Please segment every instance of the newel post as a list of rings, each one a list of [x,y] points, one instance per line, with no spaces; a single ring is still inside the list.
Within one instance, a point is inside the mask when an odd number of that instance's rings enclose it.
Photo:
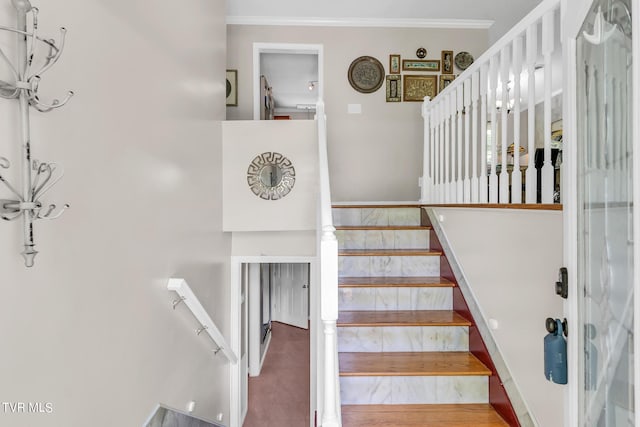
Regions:
[[[338,316],[338,242],[335,235],[335,228],[331,226],[324,226],[322,231],[321,246],[321,316],[323,324],[324,342],[324,389],[323,410],[321,422],[322,427],[340,427],[338,413],[337,401],[338,396],[337,359],[336,323]]]

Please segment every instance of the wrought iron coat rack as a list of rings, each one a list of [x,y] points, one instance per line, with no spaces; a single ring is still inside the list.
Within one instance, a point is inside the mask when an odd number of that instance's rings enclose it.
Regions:
[[[53,204],[43,205],[41,198],[64,176],[64,169],[54,162],[40,162],[32,159],[30,135],[29,107],[41,112],[47,112],[65,105],[74,94],[70,91],[62,100],[54,99],[48,103],[42,100],[39,94],[39,85],[43,74],[55,64],[63,53],[66,29],[60,27],[60,40],[46,39],[38,35],[38,9],[32,6],[29,0],[11,0],[17,12],[17,28],[0,26],[0,30],[15,33],[18,37],[16,66],[0,47],[0,60],[6,64],[13,79],[8,82],[0,80],[0,97],[8,99],[17,99],[19,103],[21,126],[22,158],[22,183],[21,192],[9,182],[0,170],[0,181],[12,194],[11,199],[0,199],[0,218],[10,221],[23,217],[24,233],[24,249],[22,253],[27,267],[32,267],[36,256],[33,225],[36,220],[44,219],[51,220],[59,218],[70,205],[66,204],[60,210]],[[0,168],[7,169],[11,166],[8,158],[0,157]],[[47,52],[43,57],[39,53],[43,47]]]

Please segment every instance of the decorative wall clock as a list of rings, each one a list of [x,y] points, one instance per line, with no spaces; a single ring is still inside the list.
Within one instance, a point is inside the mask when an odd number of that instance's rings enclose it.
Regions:
[[[278,200],[290,193],[294,186],[295,182],[295,170],[292,163],[288,158],[281,154],[276,152],[264,152],[253,159],[248,168],[247,173],[247,180],[250,190],[258,197],[265,200]]]

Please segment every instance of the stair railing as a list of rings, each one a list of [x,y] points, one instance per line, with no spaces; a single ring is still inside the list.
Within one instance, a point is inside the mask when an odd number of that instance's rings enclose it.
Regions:
[[[560,52],[560,35],[558,29],[560,10],[560,0],[545,0],[533,10],[434,98],[425,97],[422,112],[424,120],[424,157],[421,198],[422,203],[446,204],[491,203],[552,203],[559,201],[559,188],[554,183],[556,172],[552,163],[552,110],[553,54]],[[538,175],[535,163],[536,152],[535,129],[536,105],[541,101],[543,105],[544,162],[541,171],[541,188],[538,188]],[[526,141],[521,141],[521,115],[527,111],[527,130]],[[523,174],[519,156],[528,152],[523,199]],[[536,90],[536,79],[543,84],[543,90]],[[541,34],[541,46],[538,46],[538,34]]]
[[[336,325],[338,314],[338,244],[333,223],[328,162],[327,137],[327,128],[324,101],[320,100],[316,107],[316,118],[318,129],[319,168],[320,198],[319,203],[318,252],[320,268],[320,315],[323,326],[324,346],[322,361],[322,367],[319,371],[318,380],[323,382],[323,397],[322,411],[320,415],[320,426],[325,427],[341,427],[340,403]]]

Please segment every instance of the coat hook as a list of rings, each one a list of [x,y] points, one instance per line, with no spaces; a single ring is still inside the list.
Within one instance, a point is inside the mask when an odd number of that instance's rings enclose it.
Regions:
[[[217,349],[213,350],[214,354],[215,355],[216,355],[224,348],[219,346]]]
[[[209,328],[205,325],[202,326],[202,327],[197,330],[196,329],[196,334],[199,335],[205,330]]]
[[[172,304],[172,308],[175,310],[177,306],[178,305],[186,299],[186,297],[182,296],[180,298],[173,301]]]

